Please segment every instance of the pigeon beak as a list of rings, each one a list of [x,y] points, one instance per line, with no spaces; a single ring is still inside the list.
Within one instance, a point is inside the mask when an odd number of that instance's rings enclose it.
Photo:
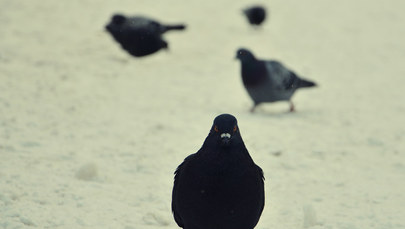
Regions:
[[[219,136],[221,137],[221,141],[223,145],[229,145],[230,143],[231,138],[231,134],[227,133],[223,133]]]

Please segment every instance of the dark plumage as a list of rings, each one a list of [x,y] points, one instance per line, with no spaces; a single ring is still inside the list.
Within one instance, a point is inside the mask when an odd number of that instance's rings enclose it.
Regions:
[[[106,25],[106,29],[121,46],[125,50],[135,57],[142,57],[156,52],[162,49],[168,49],[168,43],[162,38],[162,34],[170,30],[181,30],[185,29],[185,25],[163,25],[154,20],[139,16],[133,17],[126,17],[117,13],[112,18],[110,22]]]
[[[243,10],[243,12],[246,16],[250,24],[253,25],[257,26],[263,23],[266,18],[266,11],[264,7],[260,6],[254,6]]]
[[[181,227],[187,229],[253,229],[258,222],[264,207],[264,179],[262,169],[255,164],[249,154],[245,146],[240,134],[236,118],[228,114],[222,114],[215,118],[214,122],[209,134],[200,150],[196,153],[189,156],[179,165],[175,173],[174,185],[172,196],[172,209],[176,223]]]
[[[241,74],[243,83],[248,93],[254,102],[254,105],[251,110],[253,112],[256,106],[263,102],[290,101],[290,111],[294,111],[294,106],[290,99],[296,90],[300,88],[317,86],[316,84],[310,81],[301,78],[292,71],[283,66],[281,63],[273,60],[269,61],[261,60],[256,59],[250,51],[246,49],[239,49],[237,52],[237,57],[241,62]]]

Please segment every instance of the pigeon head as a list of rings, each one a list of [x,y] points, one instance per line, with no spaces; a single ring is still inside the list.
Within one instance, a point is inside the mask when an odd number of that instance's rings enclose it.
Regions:
[[[112,24],[118,25],[122,25],[126,20],[126,17],[120,14],[115,14],[114,16],[113,14],[112,20]]]
[[[249,61],[254,60],[256,59],[252,53],[248,50],[244,48],[241,48],[237,50],[236,58],[242,61],[242,62],[245,61]]]
[[[117,33],[127,20],[126,17],[120,14],[114,14],[112,18],[110,23],[105,27],[107,31],[109,31],[111,33]]]
[[[239,137],[239,127],[238,129],[237,121],[235,117],[229,114],[221,114],[214,119],[213,125],[209,134],[213,137],[219,142],[221,146],[229,146],[235,137]]]

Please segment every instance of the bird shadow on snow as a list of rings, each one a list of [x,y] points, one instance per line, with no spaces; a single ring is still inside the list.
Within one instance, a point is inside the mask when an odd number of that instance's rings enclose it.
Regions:
[[[298,110],[291,112],[289,110],[285,109],[284,110],[278,109],[265,108],[260,108],[253,112],[248,111],[244,112],[255,116],[263,117],[280,118],[292,118],[290,117],[299,118],[306,118],[312,116],[318,116],[319,112],[315,110],[310,110],[306,109]]]
[[[129,61],[131,61],[129,57],[123,57],[113,56],[109,56],[108,59],[114,62],[116,62],[122,64],[127,64],[131,62]]]

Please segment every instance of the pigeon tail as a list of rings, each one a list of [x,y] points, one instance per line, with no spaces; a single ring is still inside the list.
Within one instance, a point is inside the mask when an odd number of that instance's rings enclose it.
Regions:
[[[163,30],[162,28],[163,32],[162,30],[163,33],[170,30],[183,30],[187,27],[186,26],[182,24],[177,24],[179,25],[167,25],[163,26]]]
[[[303,79],[302,79],[299,81],[298,88],[308,87],[312,87],[317,86],[316,83]]]

